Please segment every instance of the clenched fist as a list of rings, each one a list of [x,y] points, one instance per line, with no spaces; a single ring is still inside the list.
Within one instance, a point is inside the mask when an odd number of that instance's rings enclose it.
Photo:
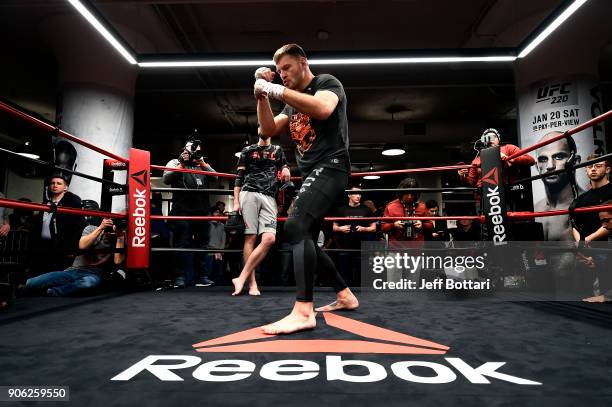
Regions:
[[[271,70],[270,68],[266,67],[260,67],[255,71],[254,76],[256,80],[259,79],[263,79],[269,82],[272,82],[276,74],[276,73]]]

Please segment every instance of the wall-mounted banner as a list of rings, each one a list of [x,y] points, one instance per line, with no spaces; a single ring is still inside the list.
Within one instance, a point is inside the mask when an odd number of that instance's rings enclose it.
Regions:
[[[525,147],[550,138],[562,133],[601,114],[602,110],[601,92],[596,78],[588,75],[574,75],[564,77],[550,78],[534,83],[528,89],[519,90],[519,118],[520,146]],[[571,144],[563,139],[530,153],[536,158],[537,164],[531,168],[532,175],[563,169],[566,163],[575,164],[586,160],[588,156],[597,150],[605,151],[605,141],[603,125],[596,125],[573,136],[576,152]],[[572,179],[570,175],[561,174],[534,181],[533,186],[534,207],[536,211],[567,209],[574,197],[571,185]],[[571,240],[568,217],[541,218],[537,221],[543,223],[545,240]],[[581,168],[575,171],[575,179],[578,193],[583,192],[588,186],[588,178],[585,170]]]

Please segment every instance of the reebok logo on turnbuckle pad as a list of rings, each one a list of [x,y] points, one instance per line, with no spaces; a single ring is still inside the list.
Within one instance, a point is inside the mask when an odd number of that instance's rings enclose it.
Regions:
[[[498,170],[497,168],[493,168],[483,176],[482,181],[487,183],[491,185],[499,185],[499,179]]]
[[[142,170],[130,175],[132,179],[133,179],[141,185],[143,186],[147,186],[147,170]]]

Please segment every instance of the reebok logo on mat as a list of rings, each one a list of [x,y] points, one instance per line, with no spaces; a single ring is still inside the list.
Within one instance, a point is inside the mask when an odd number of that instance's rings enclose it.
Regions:
[[[174,371],[195,368],[190,376],[199,381],[219,383],[241,381],[252,376],[275,382],[298,382],[312,379],[358,383],[375,383],[386,379],[389,375],[387,368],[381,364],[368,360],[352,360],[333,355],[325,355],[325,363],[322,367],[316,361],[300,359],[274,360],[263,364],[256,374],[257,366],[252,360],[232,359],[203,361],[201,357],[190,355],[149,355],[112,378],[111,381],[129,381],[141,374],[152,375],[163,382],[180,382],[185,381]],[[308,340],[279,339],[275,336],[263,334],[260,327],[254,328],[198,343],[192,346],[200,353],[258,353],[256,360],[260,360],[262,353],[313,353],[394,354],[444,355],[450,347],[327,312],[323,314],[326,324],[333,327],[368,339],[348,340],[314,339]],[[389,366],[390,371],[397,378],[407,382],[426,384],[444,384],[456,381],[461,375],[472,384],[491,384],[489,378],[520,385],[542,385],[540,383],[496,371],[506,362],[487,362],[477,367],[472,367],[460,358],[446,357],[442,359],[450,366],[432,361],[396,361]],[[354,374],[356,368],[361,370],[360,374]]]
[[[426,340],[407,335],[328,312],[323,313],[326,324],[335,328],[352,333],[371,340],[358,339],[354,340],[313,339],[303,340],[277,339],[278,336],[263,333],[261,327],[257,327],[232,334],[194,344],[196,351],[209,353],[232,352],[300,353],[354,353],[377,354],[444,354],[448,351],[449,347]]]

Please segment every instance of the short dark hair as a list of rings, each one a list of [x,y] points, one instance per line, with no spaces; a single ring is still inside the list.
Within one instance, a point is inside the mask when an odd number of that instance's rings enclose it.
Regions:
[[[306,58],[306,54],[302,47],[297,44],[287,44],[282,46],[274,53],[273,60],[276,64],[283,56],[288,55],[298,58],[302,57]]]
[[[49,184],[53,178],[59,178],[63,180],[66,185],[68,185],[68,177],[66,173],[62,171],[55,171],[57,172],[53,172],[47,179],[47,184]]]
[[[398,188],[399,189],[418,188],[419,186],[418,182],[415,178],[411,177],[406,177],[399,183]]]
[[[588,161],[602,157],[604,155],[597,153],[592,153],[587,157],[587,161]],[[612,167],[612,161],[611,161],[608,159],[601,161],[605,163],[606,167]]]
[[[437,201],[435,200],[427,200],[425,204],[427,209],[431,209],[437,207],[439,208],[439,205]]]
[[[397,189],[401,189],[418,188],[419,186],[418,182],[415,178],[411,177],[406,177],[399,184]],[[415,195],[418,199],[419,194],[417,191],[411,192],[402,191],[398,191],[397,193],[397,197],[401,200],[404,194],[411,194]]]

